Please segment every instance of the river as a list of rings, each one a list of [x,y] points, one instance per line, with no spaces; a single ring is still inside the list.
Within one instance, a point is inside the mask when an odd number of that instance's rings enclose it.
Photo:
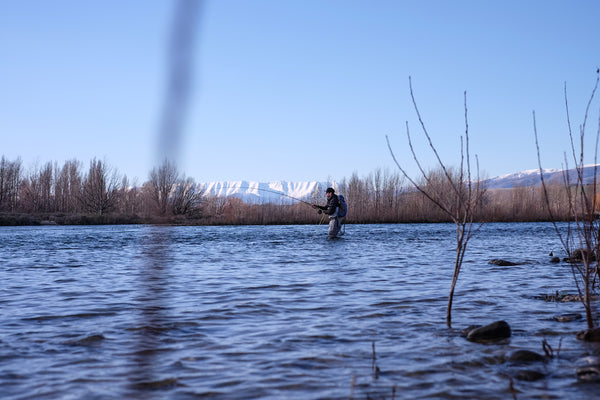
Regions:
[[[552,318],[559,314],[584,312],[580,302],[546,302],[543,296],[565,291],[574,293],[573,277],[568,263],[551,264],[549,252],[564,256],[551,223],[486,224],[470,242],[456,290],[451,330],[444,321],[455,253],[455,226],[446,224],[348,225],[342,239],[328,241],[326,225],[288,226],[159,227],[149,226],[56,226],[0,228],[0,390],[2,399],[205,399],[588,399],[600,392],[600,383],[578,383],[575,371],[584,356],[598,354],[597,346],[576,340],[575,333],[586,328],[585,319],[561,324]],[[467,341],[459,332],[470,325],[490,323],[501,319],[510,323],[512,338],[498,343],[482,344]],[[526,366],[507,361],[510,354],[521,348],[541,353],[544,338],[559,356]],[[533,382],[515,378],[521,369],[537,370],[546,377]],[[494,258],[508,259],[520,265],[505,267],[488,264]]]

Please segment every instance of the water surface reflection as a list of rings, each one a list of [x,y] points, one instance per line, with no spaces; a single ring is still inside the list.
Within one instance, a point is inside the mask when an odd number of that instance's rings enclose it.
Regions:
[[[578,384],[574,372],[580,357],[598,352],[594,346],[576,341],[574,333],[585,328],[585,322],[558,323],[553,315],[581,311],[579,303],[548,303],[539,297],[572,287],[572,274],[566,265],[549,263],[549,251],[561,252],[550,224],[488,224],[471,243],[457,287],[453,316],[453,331],[445,328],[445,311],[454,258],[454,226],[447,224],[350,226],[343,240],[326,240],[325,226],[172,227],[127,226],[0,228],[0,277],[4,283],[0,301],[4,312],[0,320],[0,380],[4,398],[189,398],[208,397],[234,399],[261,398],[392,398],[456,398],[511,399],[511,378],[518,398],[585,398],[600,390],[597,384]],[[516,348],[542,352],[543,338],[556,349],[562,338],[560,357],[525,368],[537,370],[547,378],[532,382],[514,378],[523,367],[506,361]],[[513,337],[503,344],[486,345],[467,342],[458,332],[466,326],[504,319],[513,327]],[[503,258],[522,263],[511,268],[487,264],[492,258]]]

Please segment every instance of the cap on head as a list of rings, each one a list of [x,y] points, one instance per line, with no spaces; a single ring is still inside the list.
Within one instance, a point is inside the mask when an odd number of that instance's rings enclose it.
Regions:
[[[326,189],[326,193],[333,193],[331,194],[335,193],[335,190],[333,188],[330,187]]]

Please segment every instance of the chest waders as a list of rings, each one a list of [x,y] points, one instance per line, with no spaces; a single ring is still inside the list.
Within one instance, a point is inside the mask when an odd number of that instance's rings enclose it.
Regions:
[[[339,206],[332,215],[329,216],[329,225],[328,236],[329,238],[333,238],[337,237],[340,232],[342,226],[339,216],[338,218]]]

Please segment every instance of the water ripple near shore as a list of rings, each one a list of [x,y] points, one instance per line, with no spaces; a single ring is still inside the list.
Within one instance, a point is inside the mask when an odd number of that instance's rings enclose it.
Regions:
[[[559,324],[553,315],[582,311],[579,303],[544,302],[539,296],[573,288],[569,266],[549,263],[548,252],[561,250],[549,224],[488,224],[471,243],[456,290],[452,330],[445,327],[445,314],[454,256],[454,226],[447,224],[347,226],[347,235],[339,240],[326,240],[325,226],[174,227],[120,226],[0,228],[0,278],[4,284],[0,299],[4,314],[0,318],[0,385],[5,399],[108,398],[199,398],[248,399],[311,398],[346,399],[352,398],[511,399],[511,380],[518,399],[551,398],[584,398],[600,389],[598,384],[578,384],[574,371],[580,358],[597,350],[575,339],[575,332],[585,328],[585,320]],[[521,366],[506,361],[515,349],[529,349],[543,354],[541,343],[544,338],[556,349],[561,346],[560,357],[531,367],[547,376],[532,382],[514,379]],[[503,319],[514,329],[511,339],[501,344],[485,345],[468,342],[460,334],[460,328]],[[492,258],[506,258],[523,263],[512,268],[487,264]]]

